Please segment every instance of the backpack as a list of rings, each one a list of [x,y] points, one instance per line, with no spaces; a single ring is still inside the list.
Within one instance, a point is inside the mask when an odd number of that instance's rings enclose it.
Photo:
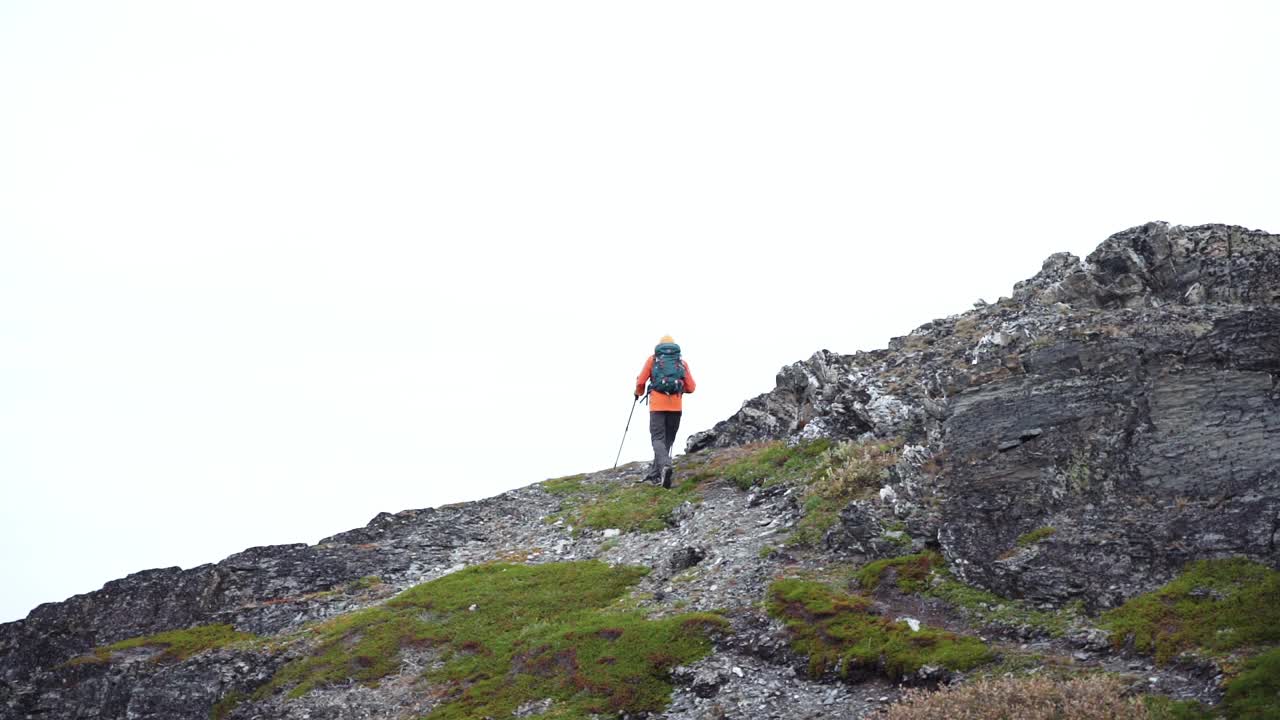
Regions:
[[[650,382],[650,390],[668,394],[682,394],[684,390],[685,369],[680,354],[680,347],[673,343],[663,343],[655,347]]]

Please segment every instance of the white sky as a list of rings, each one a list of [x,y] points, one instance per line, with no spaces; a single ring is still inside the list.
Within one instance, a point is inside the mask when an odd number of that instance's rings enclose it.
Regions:
[[[1149,220],[1234,223],[1280,232],[1280,5],[1264,2],[934,3],[584,2],[0,2],[0,622],[143,568],[208,563],[252,545],[319,540],[384,512],[471,500],[550,477],[609,467],[620,442],[634,377],[659,335],[674,334],[701,387],[687,401],[682,436],[710,426],[771,385],[778,368],[819,350],[873,349],[925,322],[1000,296],[1057,250],[1086,254],[1109,234]],[[623,460],[648,459],[643,417],[638,411]]]

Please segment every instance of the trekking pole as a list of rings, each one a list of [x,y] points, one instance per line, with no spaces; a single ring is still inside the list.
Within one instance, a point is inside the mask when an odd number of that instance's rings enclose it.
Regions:
[[[615,459],[615,464],[612,468],[616,469],[625,440],[627,433],[629,430],[629,425],[634,413],[634,408],[638,403],[642,396],[635,396],[628,418],[622,441],[620,445],[618,453]],[[643,396],[647,398],[647,393]]]

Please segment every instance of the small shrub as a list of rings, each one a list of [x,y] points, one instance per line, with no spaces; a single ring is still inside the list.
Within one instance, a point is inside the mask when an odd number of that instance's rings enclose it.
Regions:
[[[1210,720],[1214,719],[1214,714],[1200,702],[1193,700],[1184,700],[1178,701],[1166,696],[1154,695],[1147,695],[1143,699],[1145,707],[1151,720]]]
[[[1088,454],[1083,451],[1076,451],[1072,456],[1065,473],[1072,490],[1078,494],[1088,493],[1092,483],[1092,472],[1090,468]]]
[[[919,689],[908,690],[899,702],[889,707],[883,717],[887,720],[1054,720],[1149,720],[1148,710],[1140,699],[1125,696],[1125,687],[1118,679],[1102,676],[1092,676],[1064,681],[1056,681],[1044,678],[1012,678],[975,681],[934,691]]]
[[[1188,649],[1217,655],[1244,646],[1280,642],[1280,572],[1242,558],[1197,561],[1191,564],[1175,579],[1156,591],[1135,597],[1103,616],[1102,624],[1111,630],[1117,647],[1131,641],[1138,650],[1153,653],[1157,662],[1166,663],[1179,653]]]
[[[888,468],[897,463],[901,441],[842,442],[832,445],[820,456],[809,475],[801,479],[804,513],[789,541],[794,545],[816,545],[830,528],[838,522],[839,514],[851,501],[874,495],[881,486]]]
[[[238,690],[232,690],[215,703],[211,709],[210,714],[210,720],[225,720],[234,709],[242,702],[246,699],[246,695]]]
[[[821,471],[809,486],[809,493],[820,497],[839,499],[851,497],[870,491],[877,491],[881,486],[885,470],[897,462],[901,441],[881,442],[872,441],[864,443],[844,442],[834,445],[823,455]]]
[[[1245,720],[1280,720],[1280,648],[1274,648],[1248,661],[1239,675],[1229,681],[1222,705],[1229,718]]]

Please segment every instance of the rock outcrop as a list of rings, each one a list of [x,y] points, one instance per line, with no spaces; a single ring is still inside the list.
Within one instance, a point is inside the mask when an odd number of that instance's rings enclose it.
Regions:
[[[1052,638],[1028,629],[990,628],[1094,669],[1137,669],[1151,688],[1214,699],[1218,680],[1205,665],[1162,667],[1112,651],[1103,632],[1071,613],[1096,612],[1163,584],[1192,559],[1243,556],[1276,568],[1280,561],[1280,236],[1219,225],[1185,228],[1155,222],[1112,236],[1084,261],[1066,253],[1053,256],[1006,299],[924,325],[881,350],[844,355],[825,350],[781,370],[774,390],[748,401],[736,415],[691,438],[679,475],[707,483],[663,509],[647,498],[638,507],[655,515],[633,528],[601,527],[582,510],[625,499],[644,468],[634,466],[536,485],[474,503],[380,515],[363,527],[308,545],[252,548],[213,565],[144,571],[60,603],[43,604],[24,620],[0,626],[0,718],[418,718],[451,696],[424,679],[444,662],[429,642],[401,647],[398,668],[374,682],[353,681],[375,658],[353,658],[351,681],[322,683],[295,695],[263,691],[279,671],[316,650],[315,623],[382,606],[400,591],[485,562],[552,563],[594,558],[650,568],[630,601],[653,616],[719,609],[729,626],[708,658],[669,670],[674,693],[663,717],[845,718],[866,716],[899,692],[886,678],[807,677],[808,662],[789,646],[782,625],[760,609],[778,569],[813,576],[906,552],[937,550],[956,579],[1035,609],[1070,608],[1071,628]],[[895,450],[879,491],[830,511],[833,523],[816,546],[787,544],[787,537],[809,520],[797,487],[784,483],[744,490],[717,474],[750,453],[739,446],[763,440],[819,440],[886,440]],[[964,630],[945,606],[881,590],[867,601],[870,612],[903,623]],[[166,653],[164,643],[128,640],[206,625],[261,636],[262,641],[204,645],[190,656]],[[926,665],[899,682],[931,686],[952,677],[945,669]],[[534,697],[513,716],[534,717],[550,712],[554,699]]]
[[[880,351],[843,356],[824,351],[782,370],[773,391],[747,402],[736,415],[690,440],[688,449],[729,446],[767,438],[900,436],[916,450],[887,491],[895,500],[890,514],[933,536],[962,578],[1002,594],[1060,604],[1078,598],[1092,608],[1107,607],[1162,582],[1190,560],[1240,554],[1275,566],[1280,560],[1280,236],[1219,225],[1189,228],[1153,223],[1113,235],[1084,261],[1066,253],[1051,256],[1036,276],[1015,286],[1013,297],[925,325]],[[863,512],[846,512],[857,520],[831,538],[836,545],[863,532]],[[1024,549],[1015,539],[1039,528],[1053,528],[1051,537]]]

